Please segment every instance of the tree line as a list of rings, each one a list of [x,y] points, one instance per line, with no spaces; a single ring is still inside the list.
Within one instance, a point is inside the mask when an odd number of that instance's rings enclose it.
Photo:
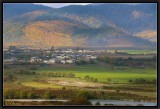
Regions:
[[[98,82],[98,79],[91,77],[88,75],[87,75],[83,78],[87,81],[94,82]]]
[[[75,76],[75,74],[74,73],[70,73],[60,72],[44,72],[42,73],[35,73],[38,75],[50,77],[61,77],[74,78]]]
[[[135,84],[156,84],[157,82],[157,80],[156,79],[150,80],[149,80],[142,78],[139,78],[135,79],[134,80],[132,79],[128,80],[128,83]]]
[[[149,67],[153,66],[154,68],[156,66],[156,62],[157,58],[158,57],[154,56],[150,58],[134,58],[130,57],[126,59],[124,59],[120,57],[116,58],[105,56],[101,57],[99,57],[96,59],[100,62],[104,62],[111,65],[118,66],[128,66],[137,67],[141,67],[145,66]]]

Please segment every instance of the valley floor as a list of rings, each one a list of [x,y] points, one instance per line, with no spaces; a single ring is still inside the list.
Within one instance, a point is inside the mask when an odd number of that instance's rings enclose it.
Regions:
[[[151,68],[137,69],[127,67],[123,70],[119,67],[115,67],[115,69],[110,69],[109,65],[105,64],[101,64],[93,65],[95,64],[83,65],[58,65],[53,65],[43,66],[35,65],[36,70],[29,70],[36,73],[24,74],[17,73],[21,69],[28,69],[34,66],[26,65],[8,65],[8,69],[4,69],[4,77],[9,74],[14,74],[13,81],[7,81],[9,80],[4,81],[4,95],[5,99],[26,99],[30,98],[35,99],[42,99],[46,98],[45,96],[46,92],[50,91],[51,93],[49,99],[70,99],[76,97],[79,93],[88,92],[89,99],[115,100],[120,100],[152,102],[156,102],[156,98],[157,94],[156,89],[156,84],[137,84],[129,83],[128,80],[133,80],[139,78],[144,78],[147,80],[151,80],[156,79],[156,69]],[[61,76],[66,74],[70,74],[75,75],[73,77]],[[60,76],[52,75],[56,74]],[[88,75],[90,79],[87,79]],[[92,81],[96,79],[98,81]]]

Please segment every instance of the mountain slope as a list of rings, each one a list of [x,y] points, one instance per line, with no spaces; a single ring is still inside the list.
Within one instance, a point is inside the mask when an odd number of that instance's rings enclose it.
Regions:
[[[116,24],[125,29],[132,32],[139,32],[143,30],[145,30],[149,28],[152,29],[156,29],[157,19],[157,9],[156,4],[147,4],[131,5],[127,5],[111,3],[107,3],[109,4],[94,5],[82,6],[67,6],[60,9],[68,13],[80,16],[82,15],[98,17],[103,23],[106,21],[111,21],[115,24]]]
[[[47,10],[51,9],[51,8],[44,6],[40,5],[36,5],[29,3],[4,3],[3,6],[3,17],[5,20],[15,17],[19,15],[21,15],[25,13],[34,11],[39,10]]]
[[[143,26],[137,27],[135,31],[130,31],[130,29],[134,29],[134,26],[130,28],[127,28],[126,24],[133,25],[133,24],[142,21],[132,22],[131,21],[136,18],[131,18],[129,13],[125,14],[124,12],[133,12],[135,9],[128,9],[127,11],[125,7],[122,8],[122,10],[118,4],[119,8],[113,9],[114,5],[96,5],[98,6],[91,5],[86,6],[69,6],[58,9],[50,8],[44,8],[44,6],[34,9],[28,10],[26,6],[21,10],[26,10],[20,13],[16,14],[12,17],[4,19],[3,36],[5,45],[10,45],[14,43],[21,45],[27,45],[39,47],[62,46],[92,46],[115,47],[153,47],[157,44],[155,42],[151,41],[152,37],[148,38],[140,37],[139,33],[143,30],[144,31],[149,28],[153,29],[155,25],[151,22],[147,28]],[[6,9],[9,10],[5,12],[6,16],[10,11],[6,4]],[[124,19],[120,19],[119,22],[117,16],[124,16]],[[116,16],[116,13],[119,9],[120,13]],[[151,17],[146,17],[148,22]],[[127,23],[123,20],[130,20]],[[140,15],[135,13],[135,17]],[[31,4],[33,6],[37,7],[37,5]],[[138,9],[146,13],[142,9]],[[104,9],[107,11],[100,11]],[[125,24],[121,25],[123,21]],[[22,8],[19,4],[20,7],[16,9]],[[113,20],[112,17],[116,17]],[[142,19],[141,17],[137,19]],[[155,20],[153,18],[153,23]]]

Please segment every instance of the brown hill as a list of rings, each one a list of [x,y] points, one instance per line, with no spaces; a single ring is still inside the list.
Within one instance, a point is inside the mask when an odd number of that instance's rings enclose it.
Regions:
[[[85,38],[78,39],[73,41],[72,36],[75,27],[79,28],[78,27],[78,25],[68,22],[57,20],[54,20],[50,21],[40,21],[28,24],[24,29],[23,32],[24,33],[21,44],[25,45],[34,46],[44,47],[57,46],[71,46],[75,45],[76,42],[79,42],[79,44],[77,43],[79,45],[83,43],[85,43]]]

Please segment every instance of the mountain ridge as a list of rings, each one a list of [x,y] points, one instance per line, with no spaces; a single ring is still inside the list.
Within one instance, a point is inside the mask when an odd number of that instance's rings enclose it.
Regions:
[[[29,41],[25,45],[29,44],[35,46],[38,41],[41,42],[39,45],[48,46],[58,46],[62,45],[71,46],[97,46],[120,47],[139,47],[137,46],[153,47],[157,44],[156,43],[152,41],[152,37],[144,36],[143,37],[139,36],[141,32],[146,30],[147,29],[143,29],[140,31],[133,32],[128,30],[125,26],[121,26],[120,24],[115,22],[116,18],[112,20],[107,16],[107,17],[100,14],[101,12],[96,11],[103,8],[109,9],[105,5],[101,6],[102,5],[94,6],[90,5],[82,6],[74,6],[74,7],[78,7],[73,9],[73,6],[64,6],[66,7],[56,9],[52,8],[44,8],[44,6],[43,5],[41,9],[39,9],[41,6],[36,9],[32,11],[25,12],[16,16],[12,17],[9,19],[4,17],[4,27],[3,31],[4,33],[3,37],[5,43],[11,43],[16,42],[22,44],[27,40]],[[28,35],[29,31],[31,33],[35,33],[38,31],[39,33],[43,33],[43,35]],[[151,26],[147,28],[155,30],[154,26],[152,22],[156,21],[156,19],[155,19],[148,25],[152,25]],[[85,13],[83,13],[85,8],[89,10]],[[126,15],[127,19],[131,17],[127,17],[132,13],[130,13]],[[66,41],[68,41],[66,45],[65,38],[64,36],[67,36]],[[135,13],[135,16],[139,16],[139,13]],[[29,5],[35,6],[37,6],[35,4],[31,4]],[[47,26],[51,27],[52,29],[47,28]],[[92,9],[96,9],[91,11],[88,11]],[[69,8],[69,10],[67,9],[65,8]],[[75,12],[76,10],[76,14],[74,14]],[[150,19],[150,17],[146,18]],[[26,33],[26,29],[27,27],[27,31]],[[24,11],[26,8],[25,6]],[[38,39],[37,41],[36,36]],[[113,16],[115,16],[114,13]],[[46,37],[47,35],[48,39]],[[78,8],[79,10],[76,9]]]

